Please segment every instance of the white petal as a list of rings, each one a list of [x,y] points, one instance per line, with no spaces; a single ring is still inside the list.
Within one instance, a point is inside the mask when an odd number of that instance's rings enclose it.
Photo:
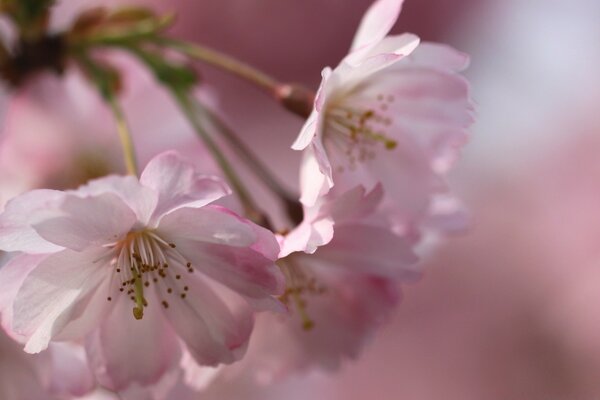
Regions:
[[[45,259],[48,255],[34,255],[22,254],[16,256],[0,269],[0,313],[2,317],[2,324],[5,329],[11,329],[13,316],[13,306],[15,298],[19,290],[29,273],[39,265],[39,263]]]
[[[336,69],[336,73],[343,84],[350,85],[355,85],[360,84],[377,72],[399,62],[418,48],[420,41],[419,37],[413,34],[406,33],[404,34],[387,37],[370,49],[358,60],[351,54],[343,60],[342,64]]]
[[[284,288],[284,279],[281,273],[272,260],[252,248],[240,247],[232,247],[224,245],[204,243],[180,238],[177,242],[177,250],[201,273],[206,275],[245,296],[256,299],[263,299],[282,292]]]
[[[71,195],[66,197],[62,202],[59,208],[62,215],[47,219],[34,225],[35,229],[40,236],[52,243],[74,250],[80,251],[92,245],[103,245],[113,243],[126,235],[131,229],[138,219],[133,211],[116,195],[111,193],[107,193],[97,196],[82,198]]]
[[[449,70],[456,72],[460,72],[467,68],[469,64],[469,56],[449,46],[439,43],[423,42],[416,51],[411,54],[409,58],[414,65],[430,67]]]
[[[159,234],[169,237],[176,243],[179,236],[186,239],[210,243],[223,244],[238,247],[246,247],[252,245],[257,239],[256,235],[250,225],[243,219],[222,207],[216,206],[207,206],[201,209],[189,208],[178,209],[162,218],[158,230]]]
[[[92,365],[95,369],[101,384],[115,391],[121,391],[135,384],[146,386],[158,383],[167,372],[178,364],[181,355],[179,343],[175,334],[162,314],[162,306],[159,300],[152,291],[148,291],[145,295],[148,305],[141,320],[136,320],[131,312],[135,304],[124,294],[117,294],[113,300],[115,304],[110,314],[103,322],[100,327],[86,342],[86,348]]]
[[[379,42],[387,35],[395,23],[400,13],[403,2],[403,0],[377,0],[366,12],[356,33],[351,47],[353,51],[363,49]]]
[[[389,229],[357,224],[346,224],[335,227],[335,234],[333,240],[327,245],[318,250],[315,257],[320,264],[326,264],[331,267],[341,268],[350,271],[367,273],[380,276],[412,278],[417,274],[415,265],[417,259],[410,242],[405,239],[394,234]]]
[[[331,186],[325,174],[321,171],[321,167],[315,153],[314,149],[312,147],[305,150],[300,171],[300,179],[301,195],[300,202],[307,207],[313,206],[317,202],[318,197],[327,193]]]
[[[314,110],[309,117],[302,128],[298,136],[294,142],[291,147],[294,150],[304,150],[313,140],[317,134],[318,119],[321,118],[318,111]]]
[[[36,190],[26,193],[15,198],[7,203],[4,211],[0,216],[0,249],[8,252],[19,251],[38,254],[55,252],[61,250],[61,247],[51,243],[40,237],[36,231],[32,228],[32,224],[42,221],[46,218],[51,217],[56,215],[55,207],[61,200],[64,196],[63,192],[48,190]]]
[[[95,196],[107,193],[112,193],[120,197],[122,201],[130,207],[135,213],[140,224],[144,226],[147,225],[158,204],[158,193],[153,189],[143,186],[137,178],[132,176],[109,176],[94,180],[76,190],[70,193],[80,196]]]
[[[157,156],[149,162],[141,176],[140,181],[143,185],[151,188],[157,191],[159,195],[159,202],[153,218],[157,221],[162,215],[183,207],[192,207],[197,208],[202,207],[229,194],[231,189],[219,178],[199,174],[191,163],[184,161],[179,154],[173,151],[168,151]]]
[[[36,353],[45,349],[50,341],[69,323],[72,310],[76,307],[78,301],[84,299],[88,292],[98,287],[101,281],[109,271],[107,265],[96,261],[106,257],[106,249],[92,249],[84,252],[76,252],[69,250],[65,250],[50,256],[40,263],[25,279],[15,298],[13,309],[13,328],[15,332],[28,338],[25,350],[31,353]],[[90,327],[81,332],[82,337]]]
[[[239,297],[223,288],[218,292],[205,281],[198,274],[194,274],[191,278],[187,279],[190,289],[185,299],[174,299],[164,311],[180,338],[185,342],[190,353],[199,364],[212,366],[222,363],[231,363],[239,359],[244,354],[253,324],[253,317],[250,309]]]

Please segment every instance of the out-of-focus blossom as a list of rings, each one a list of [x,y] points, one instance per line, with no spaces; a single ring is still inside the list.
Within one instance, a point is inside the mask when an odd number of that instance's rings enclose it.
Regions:
[[[283,290],[283,278],[273,262],[277,257],[279,246],[271,233],[212,203],[230,192],[220,180],[200,175],[174,152],[168,152],[152,159],[140,178],[111,176],[93,181],[75,191],[65,192],[41,190],[26,193],[9,202],[0,218],[0,246],[4,251],[22,251],[1,270],[3,323],[15,337],[24,342],[26,351],[32,353],[44,350],[50,341],[85,339],[88,356],[100,383],[114,390],[126,390],[131,384],[152,385],[180,361],[183,348],[200,364],[232,363],[243,354],[253,325],[253,308],[278,308],[278,302],[270,296]]]
[[[315,101],[315,108],[293,146],[297,150],[306,150],[302,168],[303,204],[313,205],[318,197],[330,192],[343,193],[361,183],[369,190],[381,182],[386,196],[385,202],[401,231],[412,232],[416,225],[440,210],[435,197],[448,195],[444,177],[467,138],[467,129],[473,121],[468,84],[458,73],[466,67],[469,57],[445,46],[427,43],[419,45],[419,38],[411,34],[386,36],[398,17],[402,0],[378,0],[367,12],[354,39],[351,51],[334,70],[327,68],[323,71],[323,79]],[[458,212],[459,207],[444,212]]]
[[[19,345],[7,336],[4,332],[0,331],[0,397],[4,400],[28,400],[49,399],[53,400],[83,396],[89,392],[96,386],[91,372],[88,367],[82,349],[74,345],[64,344],[53,344],[46,353],[39,355],[32,355],[24,353]]]
[[[338,368],[344,359],[357,357],[363,345],[387,317],[399,300],[399,282],[412,280],[419,276],[410,241],[395,234],[386,226],[382,226],[374,216],[382,198],[381,185],[368,193],[360,186],[342,196],[324,201],[314,210],[306,209],[306,221],[282,239],[282,258],[278,262],[286,277],[287,289],[281,300],[289,307],[290,315],[266,314],[260,316],[248,355],[237,365],[224,368],[220,375],[225,379],[241,374],[250,374],[259,382],[267,383],[298,371],[305,372],[314,367],[330,370]]]
[[[23,192],[36,188],[67,189],[75,188],[91,179],[124,171],[121,152],[113,116],[97,91],[80,71],[70,68],[63,77],[46,73],[34,77],[21,88],[17,88],[8,94],[7,108],[0,134],[0,208],[10,199]],[[175,148],[204,168],[214,169],[208,156],[169,94],[156,83],[151,73],[129,57],[112,54],[106,59],[119,70],[122,76],[123,86],[120,97],[133,133],[136,151],[140,164],[144,165],[154,156],[166,148]]]

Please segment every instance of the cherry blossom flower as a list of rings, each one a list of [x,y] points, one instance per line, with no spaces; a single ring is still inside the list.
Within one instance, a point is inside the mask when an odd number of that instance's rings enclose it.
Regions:
[[[4,332],[0,330],[0,352],[2,356],[0,360],[0,396],[3,400],[54,399],[72,398],[82,396],[94,389],[95,384],[91,372],[87,366],[83,350],[78,346],[67,344],[51,344],[49,351],[39,355],[30,355],[23,352],[19,345],[8,337]]]
[[[468,83],[458,74],[468,64],[468,57],[446,46],[430,43],[419,44],[419,38],[412,34],[386,36],[397,19],[402,4],[402,0],[379,0],[373,4],[364,17],[353,42],[351,51],[335,69],[327,68],[323,70],[323,79],[314,104],[314,109],[292,147],[297,150],[306,150],[302,170],[303,193],[302,202],[310,207],[321,196],[331,191],[342,194],[360,184],[371,190],[378,182],[384,186],[386,197],[384,202],[403,231],[407,231],[431,214],[454,212],[461,210],[456,203],[447,201],[447,189],[443,178],[456,156],[457,151],[467,138],[467,129],[473,121]],[[438,195],[442,197],[442,205],[436,201]]]
[[[133,177],[110,176],[96,180],[74,191],[37,190],[23,194],[9,202],[0,217],[0,250],[21,252],[0,271],[3,294],[0,300],[3,322],[12,335],[24,343],[26,352],[36,353],[46,349],[50,341],[84,340],[90,362],[100,383],[114,391],[124,390],[133,384],[152,385],[179,363],[183,352],[188,352],[198,364],[209,365],[234,362],[243,355],[253,324],[253,309],[279,309],[279,302],[271,296],[283,292],[283,277],[274,263],[280,248],[273,234],[221,207],[209,204],[228,194],[230,190],[218,179],[200,175],[174,152],[166,152],[149,162],[140,179]]]
[[[218,380],[239,379],[239,375],[250,374],[260,382],[267,383],[293,373],[319,367],[330,370],[338,368],[343,360],[357,357],[362,347],[395,307],[400,297],[399,283],[412,281],[420,276],[410,241],[395,234],[376,217],[383,193],[379,184],[369,193],[360,186],[338,197],[328,196],[320,199],[316,208],[305,208],[305,222],[281,239],[282,249],[278,263],[286,275],[288,288],[281,298],[291,311],[289,315],[264,313],[260,315],[247,357],[238,364],[224,368]]]

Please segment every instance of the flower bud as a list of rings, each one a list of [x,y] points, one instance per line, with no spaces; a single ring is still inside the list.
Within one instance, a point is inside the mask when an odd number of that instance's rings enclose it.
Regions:
[[[308,118],[312,111],[315,98],[315,93],[311,90],[297,84],[284,84],[278,86],[275,92],[276,99],[288,110],[304,118]]]

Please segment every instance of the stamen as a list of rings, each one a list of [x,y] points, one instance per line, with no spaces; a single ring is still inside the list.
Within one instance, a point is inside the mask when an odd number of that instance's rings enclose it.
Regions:
[[[179,272],[183,270],[192,271],[192,265],[177,251],[175,243],[168,243],[153,232],[149,231],[130,232],[123,240],[108,247],[116,249],[111,266],[120,279],[117,293],[125,293],[125,288],[129,287],[126,293],[135,304],[132,310],[133,315],[136,320],[141,320],[144,316],[144,308],[149,307],[143,290],[149,290],[153,286],[159,297],[158,292],[161,288],[171,295],[173,291],[172,285],[176,286],[176,290],[181,290],[180,299],[186,299],[189,286],[183,284],[185,280]],[[161,304],[165,309],[169,308],[169,303],[162,299]],[[171,271],[177,273],[174,277],[167,272]],[[107,300],[112,302],[112,297],[108,296]]]
[[[307,302],[302,296],[308,294],[313,295],[325,293],[325,288],[316,285],[316,279],[312,278],[308,279],[306,275],[289,259],[279,260],[278,264],[285,276],[288,286],[280,299],[283,303],[289,306],[291,302],[297,311],[300,318],[303,330],[309,331],[314,328],[315,324],[314,320],[309,316],[307,308]]]
[[[143,312],[144,302],[144,297],[143,288],[142,284],[141,279],[137,278],[134,281],[135,287],[134,285],[135,297],[136,307],[133,308],[133,314],[136,320],[140,320],[143,318],[144,310]]]
[[[345,104],[333,104],[327,111],[326,122],[328,127],[327,142],[339,148],[346,157],[346,165],[351,169],[355,169],[358,163],[363,163],[376,158],[375,145],[379,143],[387,150],[394,150],[397,146],[397,141],[390,137],[386,132],[392,124],[392,120],[383,114],[394,100],[394,96],[379,94],[376,98],[381,104],[381,111],[377,111],[373,108],[362,110],[351,107]],[[344,165],[338,165],[335,170],[342,173],[345,169]]]

